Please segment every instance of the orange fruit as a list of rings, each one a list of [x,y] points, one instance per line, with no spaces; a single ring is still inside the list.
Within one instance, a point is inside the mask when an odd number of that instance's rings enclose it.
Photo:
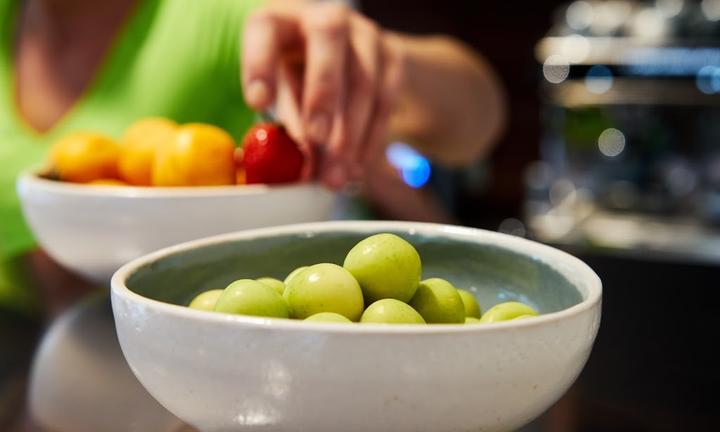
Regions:
[[[89,185],[108,186],[128,186],[128,183],[115,179],[98,179],[92,181],[88,183]]]
[[[247,184],[246,173],[245,169],[242,167],[240,167],[236,169],[236,179],[235,183],[238,185],[242,185]]]
[[[116,142],[109,138],[100,134],[92,132],[77,132],[66,136],[55,143],[52,147],[50,153],[50,161],[52,169],[62,181],[84,183],[100,179],[117,178],[118,146]]]
[[[127,129],[122,137],[118,162],[118,169],[120,177],[129,184],[141,186],[148,186],[152,184],[152,169],[157,149],[161,146],[166,145],[173,140],[178,125],[173,121],[163,118],[146,118],[135,122]]]
[[[156,186],[190,186],[213,185],[227,185],[234,184],[236,176],[234,158],[235,141],[226,131],[212,125],[195,123],[179,127],[172,142],[158,150],[154,161],[152,173],[152,184]]]

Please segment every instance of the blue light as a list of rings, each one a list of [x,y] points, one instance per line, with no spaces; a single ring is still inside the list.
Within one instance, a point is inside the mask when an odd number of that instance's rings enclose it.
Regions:
[[[387,158],[391,165],[400,170],[402,178],[406,184],[414,188],[420,188],[428,182],[431,174],[431,167],[429,161],[411,147],[404,143],[397,142],[391,144],[387,149],[386,154]]]
[[[709,94],[720,93],[720,67],[711,65],[706,65],[698,71],[696,79],[696,84],[698,88],[702,93]]]
[[[404,143],[398,142],[394,142],[389,145],[386,151],[386,155],[390,164],[397,168],[401,169],[406,166],[411,165],[418,156],[421,157],[412,147]]]
[[[426,184],[430,177],[431,170],[429,162],[426,159],[422,158],[417,160],[417,164],[413,167],[402,168],[402,176],[406,184],[414,188],[419,188]]]
[[[720,64],[720,49],[712,47],[684,48],[669,47],[662,48],[649,48],[629,49],[622,57],[620,63],[625,65],[622,69],[627,73],[634,75],[690,76],[694,75],[705,65]]]

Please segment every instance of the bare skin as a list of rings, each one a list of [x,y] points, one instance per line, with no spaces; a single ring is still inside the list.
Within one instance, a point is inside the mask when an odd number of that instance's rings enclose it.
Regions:
[[[363,179],[363,171],[381,156],[390,136],[400,138],[415,145],[434,161],[448,165],[463,165],[485,154],[500,134],[505,122],[505,102],[499,83],[492,71],[478,55],[456,40],[443,36],[417,37],[387,31],[359,13],[341,4],[329,2],[315,3],[297,0],[275,0],[251,14],[245,29],[241,69],[247,102],[256,109],[267,109],[275,104],[281,119],[295,135],[310,145],[321,147],[327,159],[321,176],[328,185],[338,188],[351,178]]]
[[[28,0],[23,4],[15,40],[15,54],[16,98],[21,115],[32,128],[40,132],[48,131],[68,112],[90,84],[124,20],[132,10],[135,0],[107,0],[99,1],[77,0]]]

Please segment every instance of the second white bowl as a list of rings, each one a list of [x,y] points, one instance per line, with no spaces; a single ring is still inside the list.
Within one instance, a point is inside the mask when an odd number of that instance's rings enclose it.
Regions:
[[[238,230],[296,223],[322,221],[330,218],[333,210],[334,195],[317,184],[296,184],[284,186],[250,185],[240,186],[167,188],[92,186],[58,182],[45,179],[33,173],[26,173],[18,180],[18,191],[26,219],[42,247],[57,261],[68,268],[97,282],[106,282],[115,270],[128,261],[158,249],[182,242]]]

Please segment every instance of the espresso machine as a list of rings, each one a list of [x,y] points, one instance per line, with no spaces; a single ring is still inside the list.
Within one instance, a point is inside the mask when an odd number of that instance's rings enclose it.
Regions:
[[[541,86],[543,135],[540,144],[540,157],[525,173],[526,194],[525,211],[528,231],[538,240],[567,247],[707,262],[720,262],[720,0],[661,0],[644,2],[579,0],[558,9],[551,31],[535,46]]]

